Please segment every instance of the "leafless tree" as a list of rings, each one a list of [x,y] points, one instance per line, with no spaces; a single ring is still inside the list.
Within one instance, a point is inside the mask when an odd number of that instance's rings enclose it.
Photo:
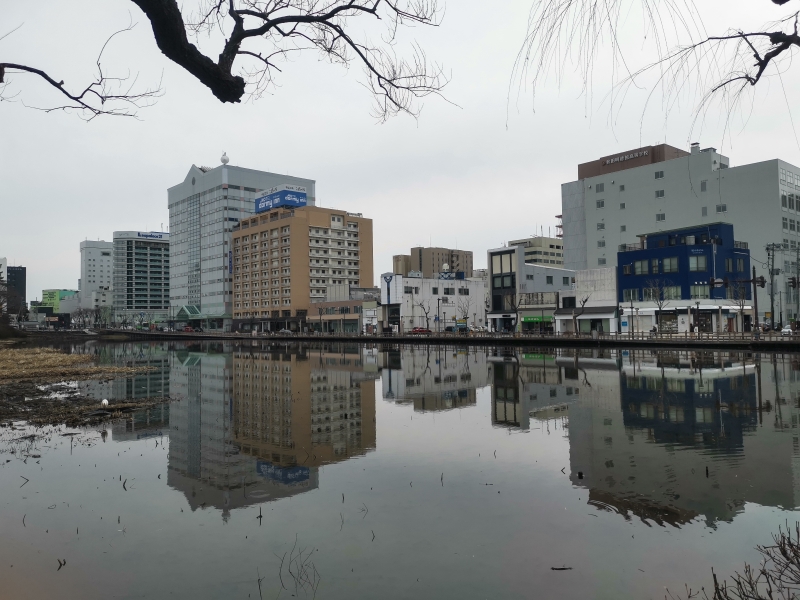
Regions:
[[[430,329],[430,323],[429,325],[431,307],[430,306],[430,300],[421,300],[423,301],[418,301],[414,304],[423,312],[426,324],[426,329]]]
[[[472,312],[473,303],[469,297],[463,297],[458,299],[457,306],[457,313],[461,319],[468,320],[471,310]]]
[[[764,24],[732,24],[726,31],[709,34],[694,1],[624,0],[535,0],[530,16],[527,34],[515,63],[514,80],[531,84],[535,93],[550,73],[562,80],[574,59],[585,92],[591,97],[593,80],[610,81],[608,98],[614,111],[617,98],[622,99],[632,87],[641,87],[645,75],[651,73],[655,78],[648,99],[660,87],[667,112],[688,94],[696,106],[696,117],[702,117],[713,99],[719,100],[728,114],[739,105],[747,91],[771,76],[780,79],[781,74],[793,66],[791,61],[799,46],[797,1],[791,0],[749,0],[762,6],[770,21]],[[595,68],[602,61],[604,48],[609,51],[611,73],[603,77]],[[652,51],[653,60],[644,59],[644,64],[637,64],[640,56],[647,56],[648,50]],[[629,29],[641,23],[642,31],[636,35]],[[794,1],[793,8],[777,9],[770,5],[788,5]],[[625,40],[636,39],[635,45],[627,46]],[[646,45],[640,44],[643,35]]]
[[[10,289],[2,274],[0,274],[0,314],[6,313],[8,309]]]
[[[656,318],[657,331],[661,332],[660,314],[664,307],[668,305],[670,299],[669,290],[673,285],[672,280],[658,279],[648,279],[645,283],[646,287],[645,290],[645,299],[653,302],[657,305]]]
[[[736,281],[731,283],[731,294],[738,308],[741,322],[741,331],[744,331],[744,313],[745,307],[748,301],[747,295],[748,291],[748,284],[743,282]]]
[[[413,43],[410,55],[402,58],[397,52],[400,29],[418,26],[439,26],[443,12],[435,0],[196,0],[181,4],[176,0],[131,0],[149,20],[157,46],[165,56],[187,71],[210,90],[221,102],[241,102],[243,98],[257,98],[275,86],[275,78],[290,56],[313,51],[329,62],[347,67],[355,64],[363,68],[366,87],[375,99],[375,116],[382,120],[399,113],[418,114],[419,100],[430,95],[440,95],[448,80],[441,65],[431,63],[420,46]],[[102,50],[97,61],[97,78],[81,91],[72,91],[57,77],[31,65],[0,61],[0,98],[3,94],[4,74],[25,73],[37,76],[66,96],[69,103],[43,110],[77,109],[87,118],[103,115],[135,115],[135,109],[151,102],[161,94],[160,87],[135,92],[136,78],[107,76],[101,66]],[[369,18],[384,28],[378,35],[379,42],[372,42],[364,31],[370,25]],[[210,46],[218,40],[221,45],[215,60]],[[13,96],[6,84],[5,99]]]
[[[587,294],[578,301],[580,308],[573,310],[572,316],[573,324],[573,329],[576,336],[577,336],[579,332],[578,327],[578,317],[582,315],[585,311],[585,306],[589,299],[592,294]]]

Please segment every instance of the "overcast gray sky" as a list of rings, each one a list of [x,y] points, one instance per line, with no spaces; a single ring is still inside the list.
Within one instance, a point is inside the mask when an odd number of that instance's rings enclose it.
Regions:
[[[731,158],[731,166],[779,157],[800,165],[800,153],[786,98],[798,98],[800,70],[789,71],[783,78],[786,96],[776,79],[760,87],[752,111],[735,115],[731,137],[723,143],[720,112],[712,112],[691,135],[692,102],[677,107],[666,122],[658,99],[641,119],[647,89],[633,90],[612,124],[602,97],[609,74],[599,63],[592,101],[581,95],[580,77],[552,80],[538,93],[534,112],[530,93],[522,92],[507,115],[507,95],[513,62],[524,37],[531,0],[450,0],[441,28],[416,28],[403,41],[415,39],[453,75],[445,95],[459,107],[429,97],[418,120],[401,116],[379,125],[370,114],[371,97],[361,85],[362,70],[329,65],[311,54],[286,64],[276,89],[256,102],[222,106],[201,83],[159,54],[147,20],[129,0],[77,0],[73,2],[4,3],[0,35],[22,23],[20,30],[0,41],[0,59],[40,67],[76,86],[91,78],[97,51],[111,32],[128,24],[129,14],[138,25],[109,48],[106,64],[118,73],[129,69],[145,83],[156,83],[163,76],[164,98],[140,113],[141,120],[101,117],[88,124],[69,114],[38,112],[22,105],[49,106],[59,99],[33,77],[15,76],[19,97],[0,106],[0,255],[28,268],[28,299],[37,299],[44,288],[77,288],[80,240],[110,239],[114,230],[158,229],[168,223],[167,188],[181,181],[191,164],[216,166],[224,150],[235,165],[316,179],[320,205],[363,213],[375,221],[375,276],[391,268],[391,256],[428,243],[473,250],[476,267],[485,266],[485,251],[508,240],[532,234],[541,226],[552,231],[560,210],[560,184],[577,178],[577,163],[627,149],[663,141],[685,148],[692,141],[719,148]],[[703,8],[707,29],[716,33],[728,27],[756,25],[784,14],[766,0],[706,0]],[[629,23],[629,41],[638,43],[639,28]],[[207,53],[216,57],[220,49],[207,47]],[[796,101],[794,119],[800,122]]]

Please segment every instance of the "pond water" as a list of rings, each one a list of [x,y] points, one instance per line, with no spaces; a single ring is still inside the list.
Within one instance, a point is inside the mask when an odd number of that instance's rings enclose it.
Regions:
[[[797,429],[800,356],[767,354],[415,347],[386,345],[280,345],[258,344],[85,344],[71,351],[95,353],[102,362],[152,365],[150,373],[111,382],[78,382],[82,393],[102,399],[163,396],[173,401],[96,429],[0,428],[0,598],[521,598],[661,598],[711,584],[711,569],[724,576],[759,558],[754,545],[769,542],[779,526],[800,520],[800,433]]]

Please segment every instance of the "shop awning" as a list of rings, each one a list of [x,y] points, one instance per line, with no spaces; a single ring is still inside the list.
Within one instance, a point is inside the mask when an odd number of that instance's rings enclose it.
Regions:
[[[603,307],[569,308],[560,308],[555,311],[555,315],[557,319],[571,319],[576,314],[578,320],[612,318],[616,318],[616,306],[611,307],[605,306]]]

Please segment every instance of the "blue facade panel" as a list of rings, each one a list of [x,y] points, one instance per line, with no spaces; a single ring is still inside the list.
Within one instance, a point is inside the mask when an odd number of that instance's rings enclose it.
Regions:
[[[742,282],[750,279],[750,253],[746,245],[734,240],[733,226],[725,223],[678,229],[646,235],[646,249],[630,245],[621,247],[617,255],[618,303],[651,300],[647,295],[652,289],[667,290],[673,295],[680,287],[680,297],[672,296],[667,299],[676,300],[719,299],[734,298],[734,289],[738,287],[749,301],[752,297],[751,285]],[[710,287],[710,278],[729,279],[729,287]],[[708,286],[707,296],[702,286]]]

